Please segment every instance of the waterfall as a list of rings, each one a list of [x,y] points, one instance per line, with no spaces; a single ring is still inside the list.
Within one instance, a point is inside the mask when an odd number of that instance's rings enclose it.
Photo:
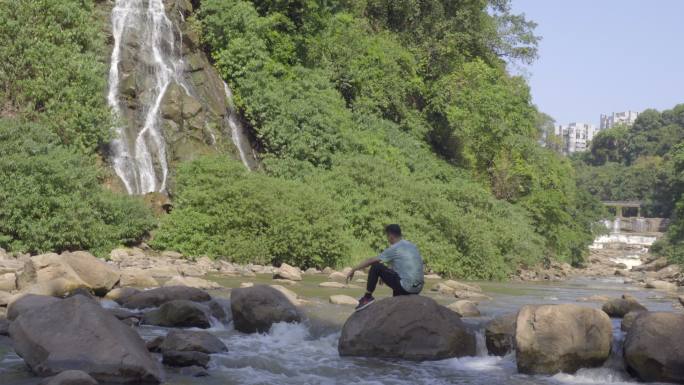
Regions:
[[[145,66],[150,81],[149,88],[144,95],[144,100],[140,100],[142,106],[141,127],[131,127],[125,124],[118,123],[114,130],[115,138],[111,144],[112,162],[115,172],[123,182],[129,194],[141,194],[165,190],[168,175],[165,142],[161,129],[160,107],[166,91],[172,82],[176,82],[187,92],[187,88],[182,79],[183,62],[175,40],[173,24],[166,14],[162,0],[116,0],[111,17],[114,42],[109,78],[108,102],[117,118],[123,119],[119,90],[121,81],[120,66],[122,58],[122,45],[135,38],[140,54],[145,56]]]
[[[233,103],[233,97],[232,92],[228,85],[224,82],[224,89],[227,101],[230,107],[229,108],[227,119],[229,127],[231,131],[231,138],[238,151],[241,160],[245,167],[251,170],[253,168],[251,164],[250,160],[255,158],[250,158],[252,150],[248,140],[245,136],[245,130],[238,118],[236,109]]]

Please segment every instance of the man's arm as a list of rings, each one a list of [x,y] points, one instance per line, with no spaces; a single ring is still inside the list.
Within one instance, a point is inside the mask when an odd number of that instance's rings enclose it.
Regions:
[[[379,257],[371,257],[362,262],[351,270],[347,276],[346,280],[348,284],[352,279],[356,271],[364,269],[369,266],[382,261]]]

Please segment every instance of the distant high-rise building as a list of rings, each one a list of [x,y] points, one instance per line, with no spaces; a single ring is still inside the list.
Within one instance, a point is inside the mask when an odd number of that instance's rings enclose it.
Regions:
[[[591,124],[574,122],[567,125],[557,125],[555,134],[561,138],[562,138],[562,152],[567,155],[577,152],[586,151],[589,147],[590,143],[596,132],[595,126]]]
[[[635,121],[639,113],[634,111],[629,110],[629,111],[613,113],[609,115],[607,114],[601,114],[600,119],[600,130],[608,129],[620,124],[631,126]]]

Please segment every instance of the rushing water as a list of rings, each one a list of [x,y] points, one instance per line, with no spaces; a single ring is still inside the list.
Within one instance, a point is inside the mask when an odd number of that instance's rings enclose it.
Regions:
[[[119,91],[121,79],[120,67],[124,44],[137,45],[141,56],[145,58],[151,81],[149,90],[141,101],[142,109],[141,125],[132,129],[124,124],[118,124],[115,130],[115,138],[112,144],[112,161],[114,169],[131,195],[165,190],[168,174],[168,166],[166,157],[165,140],[161,131],[160,107],[166,90],[173,81],[187,90],[182,78],[183,63],[179,45],[176,41],[173,24],[166,15],[162,0],[116,0],[111,16],[114,45],[111,56],[109,79],[108,103],[118,117],[122,118],[121,99]]]
[[[244,127],[239,119],[237,110],[234,105],[232,92],[227,83],[224,82],[224,90],[229,107],[227,118],[228,125],[231,131],[231,138],[236,148],[237,148],[240,159],[247,169],[252,170],[254,167],[254,159],[256,159],[248,139],[246,135]]]
[[[552,376],[533,376],[517,374],[514,354],[503,357],[488,356],[483,345],[482,325],[494,316],[514,311],[526,304],[555,303],[577,303],[577,299],[596,294],[616,297],[625,292],[635,296],[652,311],[673,311],[673,300],[653,295],[658,293],[623,284],[619,278],[598,280],[582,279],[560,283],[480,283],[485,293],[494,299],[480,303],[481,316],[464,320],[478,335],[478,356],[421,363],[397,360],[340,357],[336,349],[342,324],[353,311],[348,307],[332,305],[327,302],[328,295],[342,293],[356,296],[361,294],[362,289],[331,289],[317,287],[325,278],[321,276],[306,276],[303,282],[290,288],[308,300],[304,308],[310,319],[303,324],[276,324],[269,333],[247,335],[235,331],[231,324],[215,325],[209,330],[225,342],[229,349],[227,353],[213,355],[207,377],[189,377],[167,368],[165,383],[170,385],[293,384],[358,384],[379,385],[383,384],[404,385],[425,384],[522,385],[585,384],[637,384],[624,370],[620,353],[623,335],[620,329],[620,320],[613,319],[614,343],[613,354],[603,367],[581,370],[573,374],[559,374]],[[12,352],[6,341],[0,340],[0,385],[36,385],[39,381],[30,375],[22,361]],[[145,339],[165,334],[167,329],[152,327],[142,327],[137,329]],[[216,280],[227,287],[236,287],[245,279],[224,277]],[[430,292],[425,292],[441,303],[446,304],[455,299]],[[271,278],[266,275],[249,279],[257,283],[272,283]],[[218,290],[214,295],[227,297],[230,293]],[[379,295],[389,295],[389,291],[383,287]],[[581,303],[586,306],[599,307],[598,303]]]

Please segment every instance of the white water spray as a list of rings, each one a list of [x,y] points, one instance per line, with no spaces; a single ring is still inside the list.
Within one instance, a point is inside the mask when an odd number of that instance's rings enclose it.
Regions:
[[[243,127],[238,118],[236,109],[233,103],[233,97],[232,92],[228,85],[224,81],[224,89],[229,107],[227,120],[231,131],[231,138],[238,151],[241,160],[247,169],[251,169],[250,160],[248,153],[251,149],[251,147],[245,139],[244,127]]]
[[[183,61],[181,60],[180,49],[176,47],[173,24],[166,14],[162,0],[116,0],[111,18],[114,40],[109,77],[108,103],[118,118],[122,118],[121,102],[119,92],[121,77],[119,66],[122,53],[122,45],[130,38],[138,36],[139,51],[149,60],[145,64],[149,69],[152,81],[143,106],[142,126],[128,132],[127,126],[116,126],[115,131],[115,138],[112,143],[112,161],[115,172],[123,182],[129,194],[141,194],[165,190],[168,175],[165,142],[161,129],[160,107],[165,93],[170,84],[177,83],[187,92],[189,92],[182,79]]]

